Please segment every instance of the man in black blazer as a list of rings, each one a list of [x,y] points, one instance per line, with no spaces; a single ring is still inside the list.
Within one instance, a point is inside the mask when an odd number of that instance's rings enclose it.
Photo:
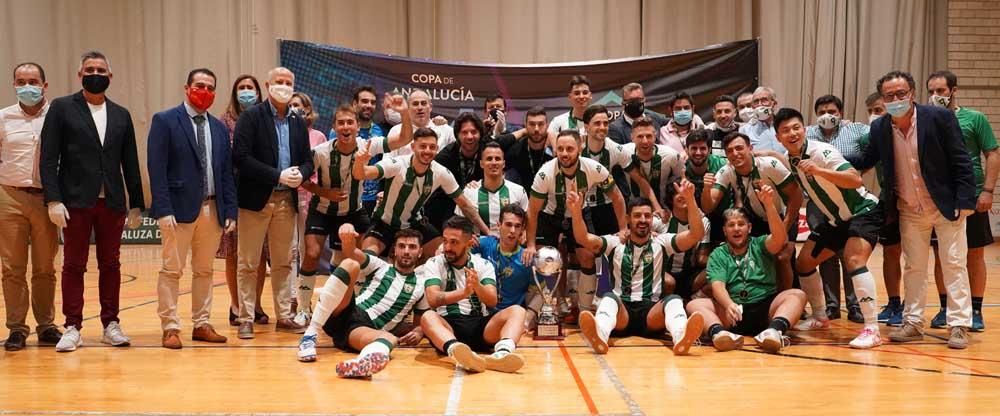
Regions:
[[[908,72],[891,71],[875,84],[884,101],[890,117],[880,117],[871,125],[871,140],[859,156],[850,160],[858,170],[868,169],[881,161],[883,168],[883,201],[887,223],[899,222],[905,263],[903,273],[905,292],[904,324],[890,333],[890,339],[899,343],[923,339],[924,308],[926,300],[927,266],[931,231],[937,232],[948,297],[948,324],[950,328],[949,348],[964,349],[968,344],[968,329],[971,325],[971,298],[966,262],[967,252],[966,217],[974,212],[976,204],[973,170],[954,112],[946,109],[914,104],[916,92],[914,80]]]
[[[192,275],[191,293],[192,301],[193,341],[224,343],[227,339],[217,333],[209,322],[212,299],[214,257],[224,228],[228,233],[235,230],[237,217],[236,194],[227,128],[208,111],[215,99],[216,75],[206,67],[190,71],[185,86],[186,98],[183,104],[153,115],[147,142],[147,160],[152,198],[150,217],[157,218],[162,238],[162,264],[157,283],[159,303],[158,313],[163,331],[162,344],[165,348],[178,349],[182,347],[177,306],[180,278],[190,251]]]
[[[99,274],[100,317],[105,330],[101,342],[115,346],[127,346],[131,342],[119,326],[120,263],[119,258],[120,240],[127,216],[129,229],[141,225],[141,214],[144,204],[134,129],[129,112],[104,96],[112,77],[107,58],[101,52],[91,51],[83,54],[78,75],[84,89],[72,95],[58,98],[52,102],[41,133],[41,179],[50,219],[63,230],[64,254],[62,281],[63,312],[66,317],[66,331],[56,347],[57,351],[72,351],[82,344],[80,333],[82,321],[84,278],[89,252],[91,232],[95,235]]]
[[[254,338],[253,315],[256,304],[256,272],[265,235],[268,240],[271,262],[272,289],[276,313],[278,317],[276,329],[283,332],[303,333],[306,328],[293,322],[289,284],[292,245],[297,234],[295,230],[298,203],[296,188],[314,172],[306,120],[289,110],[288,104],[294,89],[294,74],[286,68],[278,67],[269,71],[268,80],[265,84],[269,96],[268,100],[245,110],[240,116],[235,127],[233,144],[234,166],[237,171],[237,198],[239,210],[238,232],[239,236],[237,278],[240,306],[238,337],[242,339]]]

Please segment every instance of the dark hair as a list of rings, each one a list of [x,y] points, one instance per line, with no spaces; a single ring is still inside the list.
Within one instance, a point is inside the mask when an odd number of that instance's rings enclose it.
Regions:
[[[588,124],[594,116],[601,113],[608,114],[607,108],[601,104],[592,104],[586,108],[583,114],[583,119],[584,123]]]
[[[750,145],[750,141],[749,137],[745,134],[741,133],[738,131],[734,131],[725,136],[722,141],[722,145],[723,149],[727,148],[729,144],[733,141],[737,139],[743,139],[748,146]]]
[[[486,149],[495,149],[500,150],[501,154],[501,156],[505,156],[504,153],[503,148],[498,142],[494,140],[491,140],[487,142],[482,146],[481,153],[484,153]]]
[[[877,92],[874,92],[867,96],[865,100],[866,107],[867,106],[871,106],[878,100],[882,99],[881,95]]]
[[[377,95],[374,87],[369,85],[364,85],[355,89],[353,95],[352,101],[357,102],[360,98],[360,94],[363,92],[368,92],[375,96],[377,101],[378,96]]]
[[[479,134],[480,139],[486,138],[486,130],[483,122],[478,115],[471,112],[463,112],[454,120],[453,127],[454,135],[457,139],[459,137],[459,133],[465,123],[472,122]]]
[[[413,132],[413,142],[421,138],[432,137],[436,140],[438,137],[437,133],[433,129],[426,127],[421,127]]]
[[[838,96],[828,94],[817,98],[814,104],[814,112],[818,112],[819,106],[833,103],[838,110],[838,112],[843,113],[843,102]]]
[[[187,77],[186,85],[190,86],[192,84],[194,75],[201,73],[208,75],[212,77],[214,82],[216,82],[217,78],[215,74],[210,69],[206,68],[197,68],[190,71]]]
[[[882,95],[882,87],[884,83],[897,78],[902,78],[906,80],[912,92],[916,93],[915,92],[915,83],[914,79],[911,74],[902,71],[896,70],[892,70],[877,80],[876,85],[876,90]]]
[[[736,101],[738,102],[740,98],[741,98],[748,95],[752,97],[753,93],[750,91],[746,91],[739,93],[736,97]]]
[[[930,74],[925,82],[925,86],[931,80],[937,78],[945,78],[948,89],[953,89],[957,86],[957,82],[958,78],[953,72],[946,70],[942,70],[940,71],[936,71]]]
[[[670,108],[679,100],[686,100],[693,106],[694,102],[692,97],[689,93],[681,91],[677,93],[674,97],[670,99]]]
[[[642,206],[648,206],[652,208],[653,205],[651,201],[644,197],[634,196],[629,198],[627,205],[627,213],[630,214],[634,208]]]
[[[673,207],[673,201],[675,197],[678,193],[673,185],[681,185],[681,178],[676,178],[668,183],[667,183],[665,191],[663,197],[663,201],[672,211]]]
[[[571,91],[575,86],[580,85],[587,85],[589,89],[591,85],[589,78],[584,75],[574,75],[569,82],[569,87]]]
[[[582,137],[578,130],[572,129],[566,129],[562,130],[557,134],[556,139],[557,140],[562,137],[566,136],[570,136],[574,138],[578,144]]]
[[[737,106],[736,100],[733,96],[729,95],[719,95],[715,100],[713,104],[713,108],[715,107],[714,106],[720,103],[727,102],[732,104],[734,108]]]
[[[409,228],[405,229],[402,229],[395,233],[393,242],[397,241],[402,238],[415,238],[418,240],[418,244],[422,244],[422,233],[414,228]]]
[[[14,78],[16,78],[16,74],[17,70],[23,67],[28,66],[32,66],[38,69],[42,83],[46,82],[46,78],[44,70],[40,65],[34,62],[24,62],[16,65],[12,73]]]
[[[633,120],[632,125],[632,131],[640,127],[654,127],[654,135],[655,133],[655,125],[653,122],[652,118],[647,116],[643,115]]]
[[[518,217],[523,221],[525,220],[526,214],[524,209],[518,205],[512,203],[502,206],[499,213],[499,219],[501,223],[505,214],[510,214],[514,215]]]
[[[529,117],[540,116],[538,115],[546,116],[547,121],[547,115],[544,108],[540,106],[534,106],[529,109],[525,114],[525,124],[527,124],[527,120]]]
[[[110,63],[106,56],[102,52],[95,50],[91,50],[86,52],[81,55],[81,70],[83,64],[86,60],[95,59],[103,60],[108,66],[110,71]]]
[[[474,225],[470,220],[463,216],[455,215],[445,221],[443,225],[443,229],[456,229],[460,231],[465,234],[469,234],[470,235],[474,233],[475,229]]]
[[[243,80],[247,79],[251,80],[257,92],[257,103],[262,102],[262,93],[259,82],[254,76],[247,74],[239,75],[232,84],[230,101],[225,112],[228,114],[235,120],[242,113],[243,109],[239,103],[237,87]]]
[[[801,122],[804,122],[804,119],[802,115],[799,111],[792,108],[782,108],[773,116],[773,121],[772,128],[777,132],[780,127],[782,123],[793,119],[797,119]]]
[[[696,143],[702,143],[709,144],[709,133],[706,129],[700,128],[691,131],[688,135],[685,140],[685,147],[690,146]]]
[[[484,101],[484,109],[486,109],[489,103],[493,101],[499,100],[503,101],[503,106],[505,110],[506,108],[506,101],[504,97],[500,94],[498,93],[493,93],[495,94],[488,95]]]
[[[337,114],[348,113],[354,116],[355,120],[357,120],[357,113],[353,106],[345,104],[340,104],[335,110],[333,120],[334,126],[336,123],[336,118]]]

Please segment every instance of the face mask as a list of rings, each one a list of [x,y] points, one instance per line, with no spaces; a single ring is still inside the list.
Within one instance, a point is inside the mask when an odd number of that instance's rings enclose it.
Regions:
[[[935,94],[929,97],[929,104],[936,106],[941,107],[947,108],[949,106],[951,97],[947,96],[940,96]]]
[[[257,93],[253,90],[242,90],[238,92],[237,97],[239,103],[244,109],[257,103]]]
[[[691,110],[679,110],[674,112],[674,120],[676,124],[681,125],[687,125],[691,122],[692,118],[692,114],[693,114]]]
[[[840,118],[832,114],[824,114],[817,119],[817,124],[821,127],[825,129],[832,129],[836,127],[840,122]]]
[[[215,92],[207,89],[189,87],[187,93],[187,98],[190,104],[198,111],[203,112],[207,110],[213,104],[215,97]]]
[[[894,117],[901,117],[909,111],[911,103],[909,99],[902,100],[886,103],[886,109],[888,113]]]
[[[400,113],[392,109],[387,109],[385,113],[386,121],[391,124],[394,125],[400,124],[402,120]]]
[[[739,117],[742,122],[750,122],[753,117],[754,113],[754,109],[750,107],[746,107],[744,108],[739,110]]]
[[[754,113],[757,119],[762,121],[766,121],[770,119],[772,114],[772,108],[768,106],[759,106],[754,108]]]
[[[869,117],[868,122],[869,120],[869,124],[871,124],[881,116],[877,114],[871,114]]]
[[[636,100],[625,103],[624,110],[625,114],[629,117],[633,119],[637,118],[643,115],[644,111],[644,103],[640,101]]]
[[[728,126],[723,126],[720,124],[716,123],[716,129],[723,132],[729,132],[735,129],[736,127],[736,123],[732,123]]]
[[[43,89],[40,87],[32,85],[25,85],[23,86],[16,87],[16,95],[18,100],[23,104],[30,107],[39,103],[43,97]]]
[[[270,85],[268,91],[270,96],[278,103],[285,104],[289,102],[292,96],[293,92],[293,88],[289,86],[285,85],[276,84],[274,85]]]
[[[82,76],[82,87],[88,92],[92,94],[100,94],[106,91],[110,84],[110,79],[107,75],[93,74]]]

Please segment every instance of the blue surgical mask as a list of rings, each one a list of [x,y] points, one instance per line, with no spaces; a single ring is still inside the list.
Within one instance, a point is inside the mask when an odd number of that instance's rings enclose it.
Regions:
[[[237,97],[239,102],[244,109],[256,103],[257,101],[257,93],[253,90],[242,90],[238,92]]]
[[[692,110],[678,110],[673,113],[675,123],[679,125],[686,125],[690,123],[693,115]]]
[[[23,104],[30,107],[39,103],[43,97],[43,89],[40,87],[32,85],[26,85],[15,87],[17,99]]]
[[[894,117],[900,117],[907,113],[910,109],[911,103],[909,99],[902,100],[891,102],[885,104],[886,109],[889,114]]]

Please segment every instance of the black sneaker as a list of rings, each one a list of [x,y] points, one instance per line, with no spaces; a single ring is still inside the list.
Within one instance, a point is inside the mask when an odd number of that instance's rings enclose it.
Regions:
[[[233,311],[233,307],[229,307],[229,322],[230,326],[236,327],[239,326],[238,317]]]
[[[20,331],[12,331],[5,342],[4,347],[6,351],[17,351],[21,350],[25,348],[27,335]]]
[[[254,323],[260,325],[264,325],[268,324],[269,320],[269,316],[262,310],[258,311],[255,311],[254,316]]]
[[[52,346],[56,345],[60,340],[63,334],[55,327],[50,327],[38,335],[38,341],[39,345]]]
[[[836,320],[841,318],[841,311],[839,307],[828,307],[827,306],[826,311],[828,318],[832,320]]]
[[[857,323],[864,323],[864,317],[859,306],[850,306],[848,309],[847,319],[852,322]]]

